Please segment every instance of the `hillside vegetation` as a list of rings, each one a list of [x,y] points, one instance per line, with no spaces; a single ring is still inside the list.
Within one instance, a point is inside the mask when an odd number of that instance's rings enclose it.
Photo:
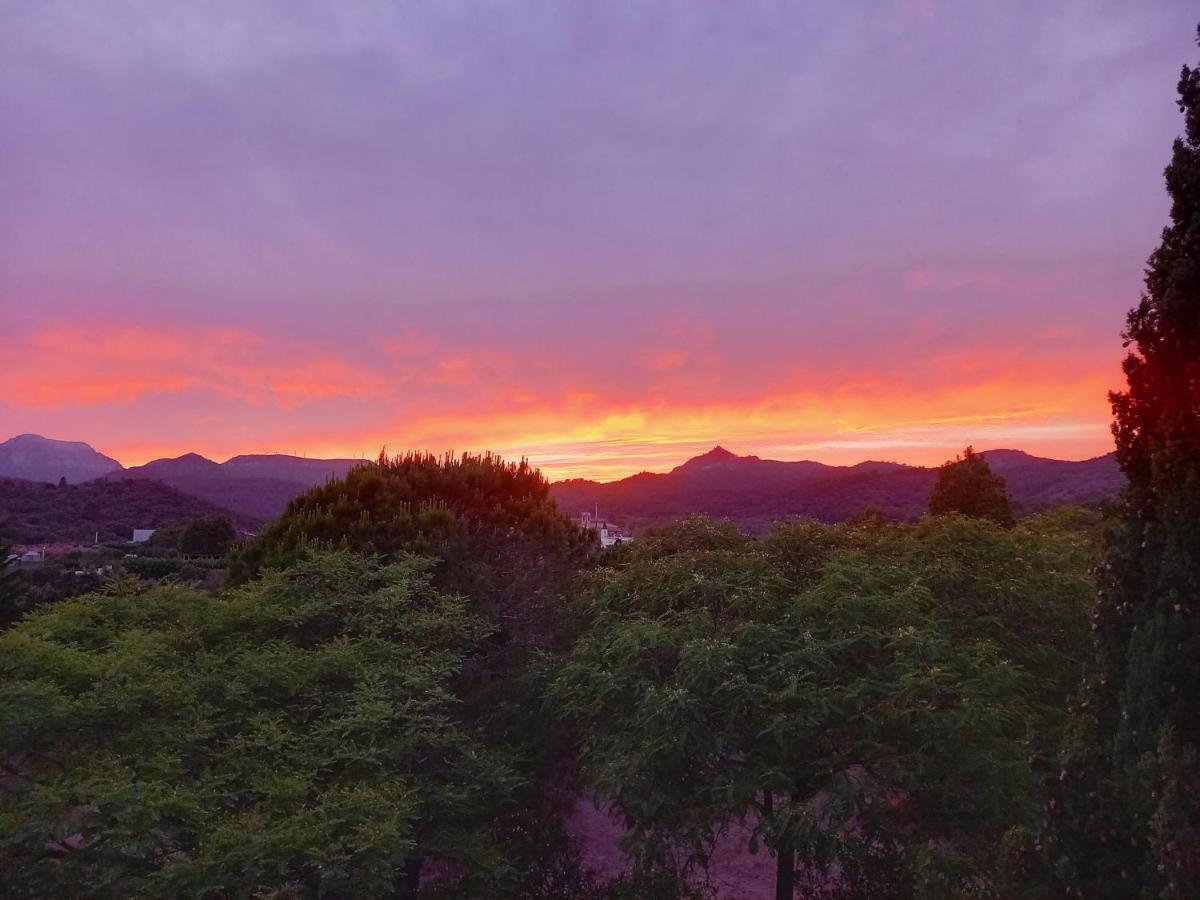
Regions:
[[[0,524],[9,540],[23,544],[62,542],[90,543],[98,536],[100,541],[130,540],[134,528],[160,528],[186,525],[193,521],[231,515],[222,508],[154,481],[96,481],[64,486],[14,479],[0,479]],[[258,528],[258,521],[241,515],[235,523],[243,530]]]

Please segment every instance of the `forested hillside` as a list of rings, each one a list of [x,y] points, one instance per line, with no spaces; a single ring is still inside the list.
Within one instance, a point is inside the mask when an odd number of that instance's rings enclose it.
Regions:
[[[241,530],[255,530],[260,523],[252,517],[237,516],[222,508],[154,481],[93,481],[78,485],[58,485],[14,479],[0,479],[0,510],[6,537],[16,543],[69,542],[92,542],[98,536],[100,541],[129,540],[134,528],[159,528],[184,525],[199,519],[210,519],[224,515],[232,517]]]
[[[111,473],[108,478],[112,480],[140,481],[149,480],[161,482],[183,492],[251,518],[265,520],[278,516],[292,499],[312,487],[323,484],[332,478],[343,476],[362,461],[345,459],[310,459],[281,455],[250,455],[238,456],[220,464],[193,452],[175,458],[161,459],[139,466]]]

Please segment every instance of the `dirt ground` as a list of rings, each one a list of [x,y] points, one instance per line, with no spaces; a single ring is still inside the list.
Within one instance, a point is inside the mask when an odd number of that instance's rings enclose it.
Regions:
[[[743,826],[733,826],[719,843],[713,855],[708,873],[709,883],[719,900],[771,900],[774,895],[775,860],[765,849],[754,855],[748,851],[748,829]],[[568,828],[580,844],[585,865],[603,879],[614,878],[626,870],[630,863],[618,844],[625,832],[622,823],[604,808],[598,806],[592,797],[584,795],[577,801],[568,822]]]

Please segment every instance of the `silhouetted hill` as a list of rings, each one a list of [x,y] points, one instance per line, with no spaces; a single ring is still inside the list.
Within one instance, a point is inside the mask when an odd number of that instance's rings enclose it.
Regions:
[[[40,482],[3,478],[0,482],[0,508],[3,512],[2,528],[5,537],[16,543],[93,542],[98,531],[100,541],[130,540],[134,528],[158,528],[183,525],[194,520],[223,515],[229,516],[240,530],[255,530],[260,523],[253,518],[235,515],[210,503],[152,480],[97,480],[78,485],[59,486]]]
[[[121,469],[120,463],[98,452],[84,442],[56,440],[33,434],[21,434],[0,443],[0,477],[25,479],[32,481],[57,483],[63,476],[71,484],[90,480]]]
[[[598,508],[601,514],[630,527],[702,514],[729,518],[745,528],[759,532],[779,518],[802,517],[831,522],[844,520],[874,505],[896,519],[915,519],[926,511],[937,469],[870,460],[853,466],[832,466],[809,461],[787,462],[736,455],[718,447],[663,474],[643,473],[605,484],[578,478],[553,484],[551,490],[560,508],[569,514]],[[1115,495],[1125,483],[1113,454],[1079,462],[1045,459],[1014,450],[995,450],[983,454],[1008,481],[1011,496],[1019,512],[1031,512],[1059,505],[1096,502]]]
[[[222,469],[236,477],[264,477],[302,483],[310,487],[324,484],[332,478],[344,477],[351,468],[364,462],[360,459],[318,459],[277,454],[255,454],[235,456],[221,465]]]
[[[123,480],[156,480],[181,491],[258,520],[268,520],[281,514],[290,500],[314,486],[322,484],[334,477],[340,477],[362,461],[345,459],[322,460],[280,455],[250,455],[236,456],[221,465],[193,452],[179,457],[155,460],[144,465],[112,473],[108,478]]]
[[[1111,497],[1121,489],[1125,482],[1114,453],[1077,462],[1036,457],[1019,450],[991,450],[982,453],[993,470],[1005,477],[1011,494],[1020,509],[1034,510],[1071,503],[1092,503]]]
[[[572,515],[599,507],[601,513],[631,527],[700,513],[729,518],[749,529],[760,530],[776,519],[797,516],[838,522],[875,505],[894,518],[909,519],[924,514],[936,475],[936,469],[870,460],[851,466],[833,466],[811,461],[778,461],[737,455],[719,446],[665,473],[642,473],[607,484],[578,479],[554,483],[552,493],[560,508]],[[61,472],[70,480],[89,465],[102,467],[101,474],[109,481],[158,481],[177,490],[261,522],[278,516],[293,498],[333,478],[342,477],[362,459],[314,459],[276,454],[240,455],[220,464],[194,453],[126,469],[87,446],[24,435],[0,444],[0,476],[18,477],[5,470],[3,450],[9,448],[10,467],[23,471],[60,472],[68,459],[77,459],[81,468]],[[1005,477],[1017,511],[1024,513],[1071,503],[1093,503],[1117,494],[1124,481],[1113,454],[1078,462],[1040,458],[1015,449],[982,452],[994,469]],[[46,478],[57,483],[58,473]]]

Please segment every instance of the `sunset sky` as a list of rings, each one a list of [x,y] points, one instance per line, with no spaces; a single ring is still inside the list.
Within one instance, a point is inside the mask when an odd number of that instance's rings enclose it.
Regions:
[[[409,448],[525,454],[552,476],[610,477],[668,468],[714,444],[775,459],[941,461],[968,442],[1078,460],[1111,450],[1106,390],[1120,385],[1121,328],[1168,210],[1161,174],[1181,122],[1173,97],[1180,66],[1195,59],[1196,2],[627,3],[513,2],[0,2],[0,440],[22,431],[87,442],[129,465],[193,450],[219,460],[246,451],[353,457]]]

